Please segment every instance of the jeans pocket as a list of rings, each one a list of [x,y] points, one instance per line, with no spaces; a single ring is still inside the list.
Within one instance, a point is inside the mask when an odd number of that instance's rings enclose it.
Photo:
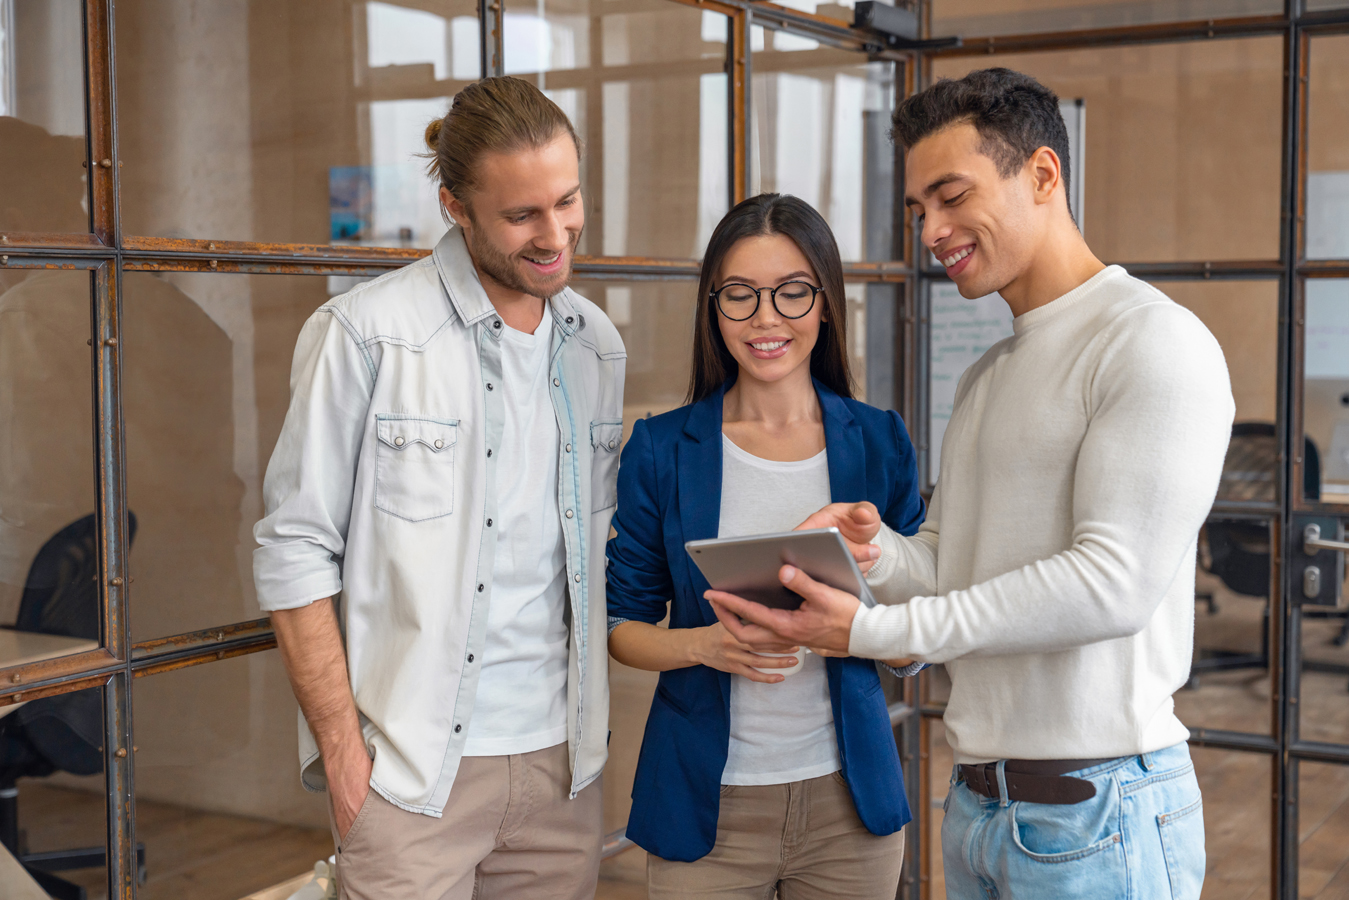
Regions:
[[[1070,846],[1065,849],[1055,849],[1044,852],[1027,847],[1017,812],[1021,804],[1012,804],[1012,841],[1025,857],[1040,863],[1057,864],[1074,862],[1090,858],[1106,851],[1121,848],[1122,836],[1119,831],[1081,846]],[[1076,841],[1069,841],[1069,843],[1080,843],[1080,838]]]
[[[1172,812],[1157,815],[1157,820],[1169,881],[1172,900],[1199,900],[1205,873],[1205,836],[1202,809],[1202,796],[1188,805]]]
[[[376,468],[374,502],[377,509],[407,521],[418,522],[450,515],[454,509],[454,459],[458,420],[395,414],[376,415]]]

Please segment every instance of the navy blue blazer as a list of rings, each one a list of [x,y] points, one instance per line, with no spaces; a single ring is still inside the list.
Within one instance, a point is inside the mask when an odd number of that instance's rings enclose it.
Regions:
[[[700,402],[637,423],[620,459],[615,535],[608,543],[607,598],[609,616],[655,624],[664,619],[668,603],[671,629],[709,626],[718,620],[703,594],[710,587],[684,551],[685,541],[717,537],[721,501],[723,388]],[[627,836],[651,853],[668,860],[693,861],[709,853],[715,841],[721,778],[728,757],[730,674],[698,665],[661,673],[640,751]],[[924,517],[912,444],[899,414],[840,397],[816,381],[825,432],[831,497],[834,502],[872,501],[890,528],[907,535],[916,532]],[[842,771],[861,821],[875,835],[898,831],[911,819],[898,754],[874,661],[854,658],[825,659]]]

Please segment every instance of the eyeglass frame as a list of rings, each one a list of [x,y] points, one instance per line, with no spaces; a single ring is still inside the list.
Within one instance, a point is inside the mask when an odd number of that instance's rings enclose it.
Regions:
[[[769,290],[771,303],[775,312],[784,318],[795,321],[805,317],[812,311],[819,295],[826,292],[824,288],[816,286],[806,281],[792,280],[771,288],[756,288],[742,282],[732,282],[709,292],[709,299],[715,306],[719,313],[731,321],[739,322],[748,321],[756,315],[762,301],[762,290]],[[756,297],[756,303],[749,315],[738,319],[728,315],[720,305],[720,296],[723,291],[734,286],[744,287],[754,292]],[[776,293],[783,288],[794,284],[809,287],[812,291],[811,303],[804,312],[796,316],[787,315],[776,305]]]

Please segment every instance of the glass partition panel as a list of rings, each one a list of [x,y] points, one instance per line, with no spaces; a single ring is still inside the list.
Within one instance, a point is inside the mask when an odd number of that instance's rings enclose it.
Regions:
[[[1297,709],[1299,720],[1299,736],[1302,740],[1349,744],[1349,609],[1341,608],[1304,606],[1301,610],[1300,694]],[[1341,585],[1341,597],[1345,597],[1349,584]],[[1332,534],[1330,538],[1343,537]]]
[[[932,35],[959,35],[967,37],[1093,29],[1239,16],[1278,15],[1283,12],[1283,0],[1084,0],[964,0],[934,0],[932,16]]]
[[[86,232],[90,230],[87,170],[84,47],[84,10],[82,0],[9,0],[0,4],[0,232]]]
[[[301,785],[297,741],[297,708],[278,652],[269,651],[135,679],[133,694],[135,714],[135,794],[138,839],[146,845],[147,878],[137,896],[151,900],[189,897],[193,900],[243,900],[288,898],[315,877],[315,864],[334,855],[326,794],[308,793]]]
[[[1228,751],[1191,746],[1190,750],[1203,799],[1205,835],[1206,871],[1202,894],[1203,900],[1258,900],[1271,897],[1270,887],[1272,799],[1274,791],[1275,758],[1265,754]]]
[[[751,195],[763,192],[794,194],[813,206],[830,222],[843,260],[892,259],[891,229],[894,149],[888,138],[894,87],[894,65],[886,62],[861,63],[855,53],[809,46],[815,43],[784,32],[769,31],[771,46],[753,54],[753,102]]]
[[[929,391],[928,420],[928,485],[934,485],[938,481],[944,434],[952,414],[956,390],[961,375],[992,346],[1012,334],[1012,312],[998,293],[970,300],[963,297],[953,282],[942,279],[930,281],[927,286],[928,298],[927,332],[929,343],[928,385]]]
[[[296,340],[305,320],[334,293],[349,289],[348,279],[311,276],[128,272],[123,279],[123,395],[129,508],[137,517],[140,532],[129,562],[136,580],[131,592],[133,640],[141,640],[259,617],[252,576],[253,526],[263,514],[261,483],[288,407],[290,367]]]
[[[567,113],[583,141],[582,180],[588,221],[579,252],[589,255],[700,258],[712,231],[729,206],[728,83],[725,75],[727,26],[726,16],[658,0],[505,0],[505,70],[532,80]]]
[[[1349,35],[1315,36],[1310,43],[1308,101],[1308,144],[1306,152],[1306,235],[1303,256],[1310,259],[1349,258]]]
[[[1212,515],[1201,531],[1198,564],[1196,569],[1194,654],[1188,686],[1174,695],[1176,714],[1190,728],[1212,728],[1267,734],[1271,732],[1270,624],[1269,619],[1273,546],[1269,520]],[[1244,473],[1232,460],[1245,458],[1245,437],[1235,437],[1224,474],[1224,483]],[[1262,461],[1273,464],[1274,439],[1269,435],[1268,457],[1261,455]]]
[[[95,489],[91,336],[91,274],[83,271],[0,269],[0,435],[0,588],[0,668],[91,649],[99,645],[102,621],[96,582],[99,555]]]
[[[1305,282],[1305,315],[1302,410],[1304,429],[1304,495],[1306,499],[1349,504],[1349,279],[1310,279]]]
[[[444,115],[455,92],[480,76],[477,4],[471,0],[437,0],[431,3],[295,0],[250,5],[191,0],[129,0],[116,4],[116,46],[123,227],[128,234],[181,238],[431,247],[444,231],[433,183],[425,175],[423,130],[432,119]]]
[[[107,898],[106,849],[107,822],[103,743],[104,727],[102,689],[97,687],[0,707],[0,858],[0,893],[10,898],[86,896]]]
[[[1298,860],[1298,897],[1316,900],[1330,900],[1349,895],[1349,766],[1304,762],[1298,763],[1298,821],[1299,837]]]
[[[693,331],[697,283],[692,281],[611,281],[575,281],[573,289],[604,308],[623,338],[627,353],[624,410],[625,440],[636,420],[669,411],[684,404],[692,368]]]
[[[1278,36],[1000,56],[996,61],[980,58],[937,59],[933,65],[933,76],[957,78],[995,63],[1035,76],[1066,101],[1082,99],[1084,152],[1071,166],[1073,178],[1083,176],[1082,220],[1084,237],[1098,256],[1109,262],[1256,259],[1276,259],[1279,253],[1282,80],[1282,41]]]

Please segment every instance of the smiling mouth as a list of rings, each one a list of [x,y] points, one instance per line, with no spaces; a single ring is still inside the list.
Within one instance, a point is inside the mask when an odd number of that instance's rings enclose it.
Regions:
[[[751,342],[750,346],[761,352],[770,352],[785,346],[790,341],[784,340],[776,340],[778,341],[758,342]]]
[[[975,250],[974,245],[970,245],[955,252],[940,261],[943,266],[949,269],[970,255]]]
[[[537,266],[543,268],[550,268],[556,265],[562,258],[562,252],[558,252],[550,257],[535,257],[525,256],[524,259]]]

